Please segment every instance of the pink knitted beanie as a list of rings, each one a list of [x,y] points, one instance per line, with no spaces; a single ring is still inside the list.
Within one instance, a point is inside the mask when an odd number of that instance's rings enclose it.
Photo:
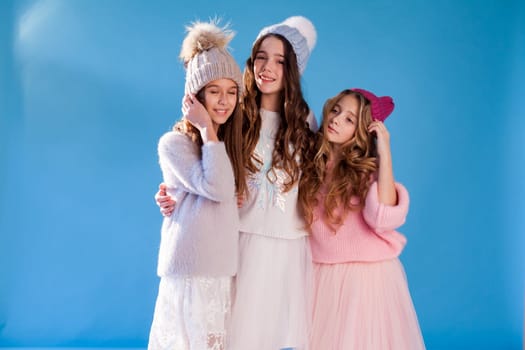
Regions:
[[[394,108],[394,104],[393,99],[389,96],[385,96],[379,97],[369,91],[363,89],[357,88],[353,88],[349,90],[359,93],[365,97],[370,103],[371,107],[371,115],[374,120],[383,121],[390,115]]]

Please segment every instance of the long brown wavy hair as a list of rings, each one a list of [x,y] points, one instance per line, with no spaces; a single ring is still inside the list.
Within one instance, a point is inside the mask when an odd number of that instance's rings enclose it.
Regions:
[[[275,139],[271,170],[266,175],[271,182],[277,177],[268,174],[278,169],[284,170],[289,179],[284,184],[284,192],[288,191],[298,182],[301,172],[300,167],[304,160],[304,156],[311,145],[312,134],[308,126],[307,120],[310,110],[303,96],[300,81],[300,75],[296,56],[291,45],[283,36],[271,33],[261,37],[253,44],[251,56],[247,59],[243,77],[245,86],[242,102],[244,115],[243,124],[243,136],[244,162],[248,173],[253,174],[260,170],[262,162],[254,153],[259,136],[261,127],[260,107],[261,103],[261,93],[257,87],[253,71],[256,53],[259,51],[262,41],[272,35],[283,42],[284,48],[283,83],[283,88],[281,92],[280,123]]]
[[[316,136],[315,150],[308,156],[304,165],[304,171],[299,184],[299,205],[308,227],[313,223],[313,208],[319,204],[319,192],[322,188],[325,194],[324,201],[324,214],[328,224],[335,228],[343,222],[346,210],[362,210],[371,181],[377,169],[377,152],[375,144],[375,136],[369,133],[367,129],[372,120],[369,102],[359,93],[349,90],[344,90],[336,96],[327,100],[323,107],[323,117],[320,129]],[[327,139],[324,134],[329,121],[329,114],[342,97],[351,95],[356,97],[359,103],[355,133],[347,142],[341,145],[340,153],[333,160],[330,156],[334,151],[334,147]],[[327,163],[331,158],[333,163],[329,168]],[[337,211],[340,207],[343,211]]]
[[[225,123],[219,126],[217,134],[219,140],[224,142],[227,153],[231,162],[235,179],[236,189],[237,195],[244,195],[247,193],[246,170],[244,165],[244,161],[242,143],[242,122],[243,118],[241,104],[237,103],[236,107],[231,115]],[[188,121],[184,119],[179,121],[173,126],[173,130],[187,135],[194,142],[199,146],[199,152],[203,143],[199,130]],[[196,97],[206,108],[204,94],[205,86],[196,95]]]

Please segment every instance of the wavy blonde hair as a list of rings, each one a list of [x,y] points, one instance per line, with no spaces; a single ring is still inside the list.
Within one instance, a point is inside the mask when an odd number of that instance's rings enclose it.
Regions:
[[[261,102],[261,93],[257,87],[253,71],[256,53],[259,51],[262,41],[272,35],[284,43],[283,89],[281,92],[280,123],[275,139],[271,168],[266,175],[272,183],[276,177],[275,170],[282,169],[288,176],[288,180],[284,184],[284,192],[289,191],[299,180],[301,172],[300,164],[304,162],[304,156],[311,146],[312,134],[308,126],[307,120],[310,110],[303,96],[300,81],[300,74],[295,53],[291,45],[283,36],[271,33],[261,37],[253,45],[251,55],[247,60],[244,72],[244,91],[242,102],[244,115],[243,124],[243,134],[244,162],[248,173],[253,174],[259,171],[263,161],[255,156],[255,148],[259,137],[261,126],[260,108]]]
[[[315,150],[307,156],[299,186],[299,205],[306,222],[306,227],[310,227],[313,221],[313,208],[319,204],[319,192],[323,186],[326,193],[324,200],[324,213],[328,223],[333,227],[342,224],[346,210],[361,210],[370,185],[370,181],[377,169],[377,153],[375,143],[375,137],[369,133],[367,128],[372,121],[369,102],[359,93],[349,90],[343,90],[336,96],[327,100],[323,107],[323,117],[320,129],[316,136]],[[328,115],[343,96],[355,96],[359,104],[356,129],[353,136],[341,146],[339,157],[334,159],[330,170],[327,164],[331,154],[334,150],[333,146],[324,135],[328,122]],[[336,208],[344,208],[337,212]]]

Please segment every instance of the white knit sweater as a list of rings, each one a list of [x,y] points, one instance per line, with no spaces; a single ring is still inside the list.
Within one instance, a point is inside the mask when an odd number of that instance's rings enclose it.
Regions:
[[[277,170],[269,175],[274,177],[269,179],[267,175],[272,163],[272,154],[274,147],[275,139],[280,123],[280,113],[260,109],[260,113],[262,121],[259,138],[255,151],[257,155],[263,162],[260,171],[248,178],[248,183],[250,194],[239,210],[241,221],[241,232],[250,233],[281,239],[297,239],[307,235],[303,218],[299,211],[297,203],[298,199],[298,186],[297,182],[287,193],[283,191],[284,183],[289,179],[283,170]],[[317,123],[313,113],[310,113],[308,120],[311,130],[317,130]]]
[[[159,161],[168,192],[177,202],[174,212],[163,220],[157,272],[159,276],[173,275],[180,276],[231,276],[236,274],[238,261],[238,241],[239,221],[235,195],[235,188],[232,167],[223,142],[208,142],[201,147],[202,154],[200,158],[198,146],[186,135],[172,131],[165,134],[160,138],[158,146]]]

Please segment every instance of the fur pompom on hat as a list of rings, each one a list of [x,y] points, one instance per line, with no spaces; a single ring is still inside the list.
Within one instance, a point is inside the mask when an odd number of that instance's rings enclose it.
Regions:
[[[390,115],[394,108],[394,103],[392,97],[388,96],[383,96],[379,97],[371,92],[364,89],[357,88],[353,88],[349,90],[359,93],[365,97],[370,103],[371,109],[371,115],[374,120],[383,121]]]
[[[195,94],[211,81],[224,78],[231,79],[237,84],[240,95],[243,86],[242,79],[242,73],[237,63],[228,50],[227,46],[235,34],[227,25],[221,28],[218,25],[219,20],[213,20],[209,22],[195,22],[186,27],[187,34],[183,42],[180,54],[180,58],[184,63],[186,70],[185,92]]]
[[[315,28],[311,21],[302,16],[293,16],[288,18],[283,22],[266,27],[261,30],[258,35],[256,41],[261,37],[268,34],[279,34],[286,38],[292,46],[296,55],[300,73],[302,74],[306,67],[310,55],[316,43],[317,37],[317,33]]]

